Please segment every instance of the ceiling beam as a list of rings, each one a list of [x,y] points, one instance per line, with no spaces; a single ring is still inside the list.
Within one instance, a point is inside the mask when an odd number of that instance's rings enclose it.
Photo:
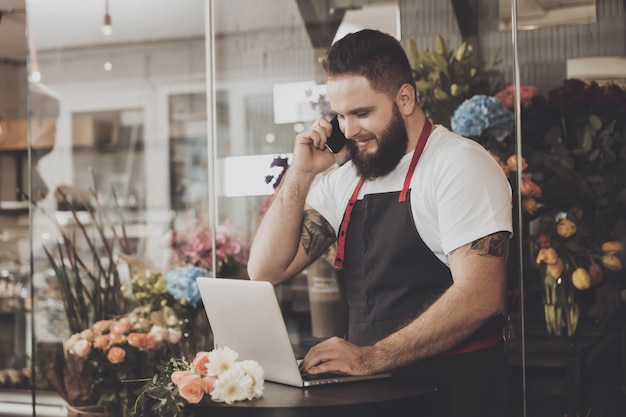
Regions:
[[[309,37],[314,48],[328,48],[332,43],[347,9],[331,7],[329,0],[296,0],[299,9],[305,24]]]
[[[469,40],[468,38],[476,37],[478,34],[478,26],[476,10],[476,0],[451,0],[451,1],[459,28],[463,40]]]

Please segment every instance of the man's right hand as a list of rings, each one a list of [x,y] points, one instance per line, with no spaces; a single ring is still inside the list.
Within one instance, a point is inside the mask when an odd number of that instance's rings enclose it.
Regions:
[[[341,152],[334,154],[326,149],[326,142],[331,133],[333,128],[330,122],[323,117],[321,117],[307,130],[297,135],[295,139],[294,154],[290,168],[294,170],[311,174],[317,174],[323,172],[329,168],[337,161],[341,159],[348,151],[344,148]]]

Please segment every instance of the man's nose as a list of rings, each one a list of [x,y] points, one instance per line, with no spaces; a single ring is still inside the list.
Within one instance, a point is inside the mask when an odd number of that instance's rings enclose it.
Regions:
[[[355,121],[348,119],[350,118],[345,118],[344,121],[343,125],[344,131],[344,135],[347,139],[351,139],[357,135],[359,131],[358,123]]]

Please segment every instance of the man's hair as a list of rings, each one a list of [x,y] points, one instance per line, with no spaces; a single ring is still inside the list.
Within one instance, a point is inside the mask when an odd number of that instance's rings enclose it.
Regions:
[[[322,62],[322,67],[329,78],[344,75],[355,74],[365,77],[370,83],[374,90],[388,94],[391,98],[395,98],[398,91],[403,84],[408,83],[415,89],[415,83],[411,66],[404,50],[398,41],[390,35],[376,30],[366,29],[348,35],[332,44]]]

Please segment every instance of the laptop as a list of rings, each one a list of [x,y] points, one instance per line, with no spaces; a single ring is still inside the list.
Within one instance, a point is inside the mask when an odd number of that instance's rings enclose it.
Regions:
[[[337,373],[318,375],[303,375],[299,368],[276,295],[273,285],[268,282],[237,279],[198,277],[197,282],[211,328],[213,332],[216,347],[228,347],[239,353],[238,360],[255,360],[263,367],[265,380],[298,387],[307,387],[390,377],[390,373],[361,376],[354,376]]]

